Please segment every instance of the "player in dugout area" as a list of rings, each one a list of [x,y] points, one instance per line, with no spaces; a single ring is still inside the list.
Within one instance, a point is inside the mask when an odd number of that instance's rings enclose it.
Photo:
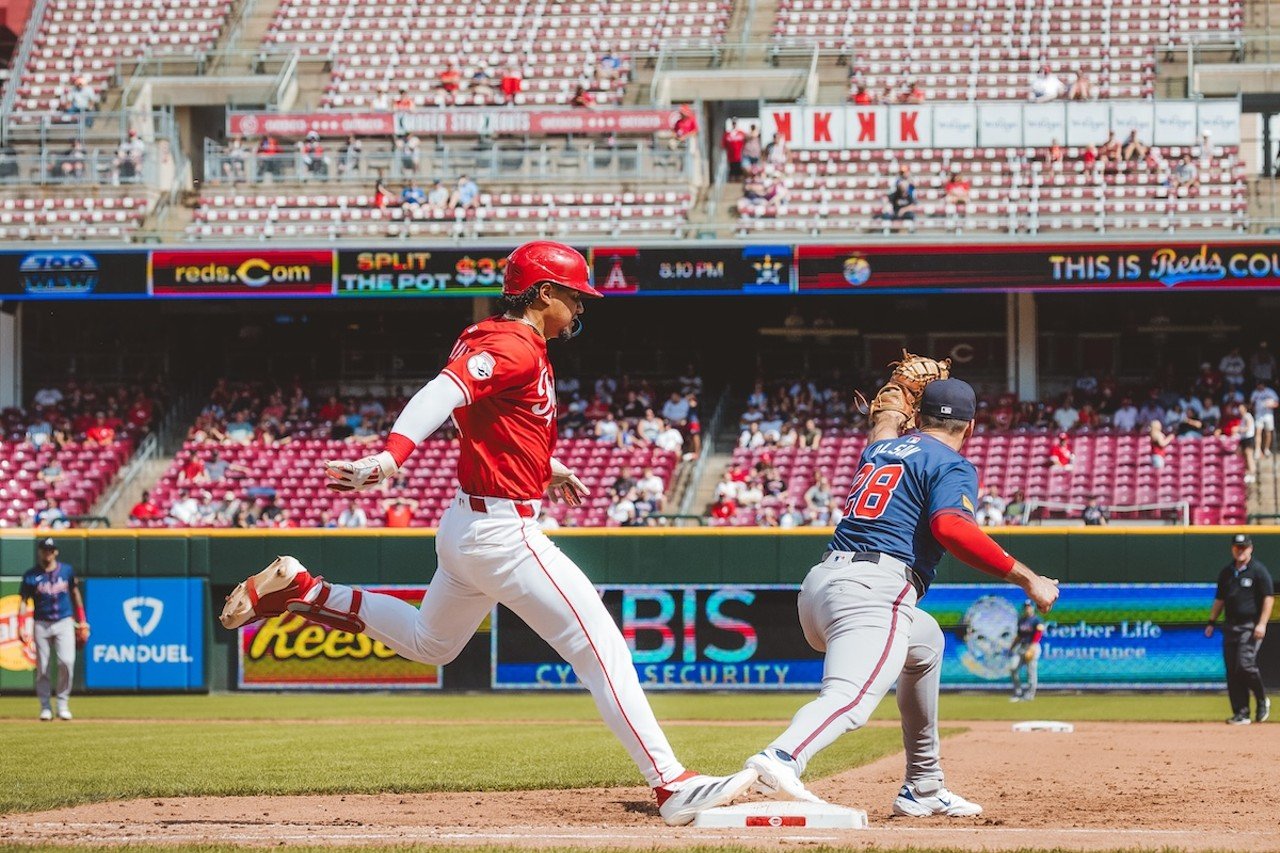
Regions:
[[[1011,671],[1013,694],[1010,701],[1015,702],[1034,700],[1038,681],[1038,662],[1041,655],[1041,642],[1044,632],[1044,623],[1036,611],[1034,602],[1026,599],[1017,627],[1017,632],[1012,650],[1013,656],[1013,667]],[[1023,684],[1022,674],[1025,669],[1027,683]]]
[[[1020,587],[1042,612],[1048,612],[1059,596],[1057,581],[1039,575],[1007,553],[976,525],[978,482],[976,468],[959,452],[973,431],[977,404],[972,386],[949,376],[949,364],[907,354],[870,406],[871,428],[844,510],[825,555],[805,576],[797,604],[806,641],[825,656],[823,684],[818,696],[796,712],[788,728],[745,764],[760,774],[756,790],[779,799],[823,802],[803,785],[800,776],[813,757],[845,733],[862,728],[895,681],[906,757],[905,777],[892,806],[895,815],[913,817],[979,815],[983,807],[947,789],[941,767],[938,704],[945,639],[937,620],[917,605],[935,578],[936,566],[946,550],[971,566]]]
[[[1219,573],[1216,592],[1205,631],[1205,637],[1212,637],[1218,617],[1226,613],[1223,628],[1223,651],[1228,693],[1233,715],[1225,721],[1233,725],[1247,725],[1253,722],[1265,722],[1269,716],[1270,707],[1257,660],[1274,604],[1274,583],[1266,567],[1253,557],[1253,541],[1248,534],[1238,533],[1233,536],[1231,544],[1232,559]],[[1256,699],[1255,712],[1251,721],[1250,713],[1250,693]]]
[[[723,778],[697,774],[679,762],[642,689],[628,645],[586,574],[542,531],[537,522],[545,496],[578,506],[590,493],[580,479],[553,455],[557,437],[557,398],[548,342],[573,338],[581,329],[585,300],[604,296],[591,285],[587,260],[571,246],[549,241],[533,241],[516,248],[506,260],[500,313],[469,326],[461,334],[441,372],[414,395],[398,417],[382,451],[355,461],[333,460],[324,465],[329,489],[344,493],[371,488],[397,473],[420,443],[451,417],[459,430],[458,492],[441,519],[435,540],[438,566],[419,609],[395,597],[331,582],[310,574],[294,557],[283,556],[232,590],[220,619],[229,629],[288,611],[327,626],[375,638],[410,660],[443,666],[454,659],[498,601],[508,607],[565,658],[592,695],[603,718],[654,790],[660,816],[670,825],[690,824],[699,812],[731,802],[757,780],[749,768]]]

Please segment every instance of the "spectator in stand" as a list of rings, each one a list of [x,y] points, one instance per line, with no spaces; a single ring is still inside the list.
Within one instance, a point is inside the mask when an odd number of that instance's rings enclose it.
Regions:
[[[915,185],[906,177],[900,177],[895,182],[892,190],[886,197],[886,206],[881,216],[884,220],[892,222],[914,222],[919,207],[916,195]]]
[[[371,109],[375,112],[389,112],[392,108],[392,101],[387,83],[379,84],[376,94],[371,103]]]
[[[910,80],[899,99],[902,104],[923,104],[926,100],[926,95],[925,91],[917,80]]]
[[[1169,445],[1173,443],[1174,438],[1165,432],[1162,422],[1158,419],[1154,419],[1149,424],[1148,429],[1151,467],[1158,469],[1163,468]]]
[[[116,437],[116,429],[114,424],[108,421],[105,412],[99,411],[96,415],[93,425],[88,428],[85,433],[86,443],[104,446],[112,444]]]
[[[680,454],[684,445],[684,438],[682,433],[672,424],[668,420],[663,431],[659,436],[655,443],[659,449],[673,453]]]
[[[1062,404],[1054,411],[1053,419],[1059,431],[1066,432],[1076,428],[1080,420],[1079,411],[1075,408],[1073,397],[1069,394],[1064,397]]]
[[[1132,431],[1136,429],[1139,421],[1139,414],[1130,397],[1126,396],[1122,400],[1120,406],[1112,416],[1112,424],[1115,429],[1123,431]]]
[[[511,59],[504,70],[500,85],[504,105],[514,105],[523,88],[523,76],[517,60]]]
[[[738,447],[752,449],[763,447],[765,443],[765,436],[760,427],[760,423],[756,422],[750,422],[739,436]]]
[[[152,498],[151,491],[144,491],[139,501],[131,508],[129,516],[131,526],[141,525],[164,518],[166,512]]]
[[[1139,410],[1138,417],[1140,423],[1149,425],[1150,421],[1161,419],[1165,416],[1165,409],[1160,400],[1160,393],[1158,388],[1151,388],[1148,394],[1148,398]]]
[[[449,208],[450,191],[441,180],[436,180],[426,197],[427,213],[431,218],[437,219],[444,218]]]
[[[780,524],[776,510],[771,507],[764,507],[757,516],[756,521],[756,526],[762,528],[779,528]]]
[[[494,93],[492,76],[487,66],[483,63],[476,66],[470,75],[469,88],[474,97],[483,103],[490,103]]]
[[[1210,362],[1203,362],[1200,367],[1200,372],[1196,378],[1194,386],[1194,393],[1202,399],[1207,396],[1217,398],[1223,389],[1223,380],[1221,374],[1213,368]]]
[[[33,523],[35,527],[61,529],[71,527],[71,522],[67,515],[61,507],[59,499],[52,497],[47,497],[37,505],[37,509],[33,510]]]
[[[630,491],[614,496],[607,510],[607,517],[612,524],[619,526],[634,526],[637,520],[637,510],[634,500],[634,491]]]
[[[368,526],[367,513],[352,499],[348,499],[337,519],[336,526],[342,528],[364,528]]]
[[[384,209],[398,200],[395,197],[388,189],[380,178],[375,182],[375,188],[372,199],[372,206],[376,209]]]
[[[58,177],[69,180],[81,180],[87,176],[87,152],[79,139],[72,141],[70,146],[54,163],[51,167],[51,177]]]
[[[340,177],[357,175],[361,173],[363,160],[363,143],[356,135],[349,135],[339,153],[337,172]]]
[[[1109,524],[1109,515],[1107,509],[1101,505],[1101,496],[1095,496],[1088,499],[1086,506],[1082,513],[1083,523],[1087,526],[1105,526]]]
[[[1048,65],[1044,65],[1033,79],[1030,87],[1029,100],[1034,103],[1043,103],[1061,98],[1067,90],[1061,79],[1054,75]]]
[[[1005,505],[1004,512],[1004,525],[1020,525],[1023,523],[1023,516],[1026,506],[1025,493],[1021,490],[1016,490],[1011,500]]]
[[[848,98],[854,105],[871,105],[875,103],[875,94],[866,87],[863,83],[855,82],[851,87]]]
[[[1200,187],[1199,170],[1189,154],[1184,154],[1179,162],[1173,169],[1170,176],[1170,187],[1175,195],[1190,195],[1194,192],[1198,192]]]
[[[818,427],[816,420],[810,418],[805,421],[804,429],[800,435],[799,440],[799,447],[803,449],[817,450],[821,445],[823,435],[823,431]]]
[[[693,107],[689,104],[681,104],[678,110],[678,115],[672,127],[672,148],[688,143],[698,132],[698,122]]]
[[[730,180],[740,180],[743,176],[743,151],[748,135],[740,128],[736,119],[730,119],[726,130],[722,137],[722,147],[725,153],[728,166],[728,175]]]
[[[1275,412],[1280,406],[1280,396],[1262,379],[1258,379],[1250,396],[1250,403],[1253,409],[1255,431],[1255,454],[1259,459],[1271,456],[1275,429]]]
[[[794,528],[804,526],[806,522],[805,516],[799,509],[795,500],[791,498],[786,501],[784,512],[779,517],[779,528]]]
[[[206,482],[205,467],[203,461],[198,454],[192,453],[179,470],[177,477],[177,483],[186,485],[197,484]]]
[[[93,113],[98,109],[100,100],[96,92],[84,76],[79,76],[74,79],[72,87],[65,94],[63,101],[64,114],[69,118],[73,118],[79,115],[85,115],[84,123],[86,128],[92,128],[94,123]]]
[[[1121,160],[1122,148],[1121,142],[1116,137],[1114,130],[1110,130],[1105,140],[1097,149],[1097,154],[1098,158],[1104,165]]]
[[[690,409],[688,399],[677,391],[673,391],[662,407],[662,417],[674,424],[682,425],[687,421]]]
[[[546,503],[541,506],[536,523],[539,529],[545,532],[560,529],[560,524],[556,519],[548,513]]]
[[[1074,76],[1067,93],[1067,99],[1074,101],[1080,101],[1093,100],[1096,96],[1091,76],[1077,66],[1074,70]]]
[[[832,490],[830,482],[825,472],[819,472],[813,484],[804,494],[804,499],[806,506],[809,510],[816,510],[821,507],[826,507],[830,503],[832,496]]]
[[[282,160],[282,151],[274,136],[266,135],[260,142],[255,153],[257,165],[256,174],[259,181],[266,176],[277,178],[283,176],[284,164]]]
[[[44,447],[52,441],[53,427],[47,417],[38,409],[33,420],[26,430],[26,441],[34,448],[39,449]]]
[[[1178,420],[1174,427],[1174,434],[1176,438],[1196,439],[1202,436],[1204,425],[1199,418],[1196,410],[1189,406],[1178,405]]]
[[[385,526],[389,528],[406,528],[410,526],[415,512],[419,506],[419,501],[405,497],[395,497],[381,501],[381,507],[385,515]]]
[[[438,84],[446,104],[453,104],[462,84],[462,72],[456,63],[451,63],[439,73]]]
[[[180,526],[189,527],[197,526],[200,520],[200,509],[198,501],[186,487],[178,490],[178,497],[168,511],[168,516]]]
[[[1059,433],[1050,448],[1049,455],[1050,466],[1055,469],[1071,470],[1074,460],[1074,453],[1072,449],[1070,435],[1064,431]]]
[[[1053,138],[1045,153],[1044,162],[1045,168],[1054,171],[1061,171],[1064,160],[1064,149],[1057,138]]]
[[[989,486],[979,497],[976,517],[977,523],[981,526],[1000,526],[1003,522],[1006,503],[994,486]]]
[[[1222,411],[1211,396],[1203,396],[1200,402],[1199,420],[1202,424],[1201,434],[1208,436],[1218,433],[1222,418]]]
[[[402,87],[398,90],[398,94],[392,104],[392,110],[398,112],[407,112],[412,111],[415,107],[414,101],[409,95],[406,87]]]
[[[1238,451],[1245,460],[1246,472],[1244,479],[1246,484],[1256,482],[1256,464],[1255,445],[1256,427],[1254,418],[1247,404],[1240,403],[1235,406],[1235,418],[1227,435],[1238,442]]]
[[[422,218],[422,208],[427,202],[427,195],[415,181],[410,181],[403,190],[401,196],[401,205],[405,215],[417,219]]]
[[[608,84],[620,78],[624,74],[623,60],[614,54],[607,47],[602,45],[600,50],[604,51],[596,63],[594,71],[595,78],[602,88],[608,88]]]
[[[663,429],[663,421],[656,416],[652,408],[646,408],[643,416],[637,424],[636,429],[639,438],[649,444],[655,444]]]
[[[479,199],[480,191],[476,182],[466,175],[461,175],[458,180],[454,191],[449,200],[449,207],[457,209],[473,209],[479,206]]]
[[[216,526],[223,527],[233,526],[237,515],[243,507],[245,502],[240,499],[234,491],[224,491],[222,500],[216,504],[213,522]]]
[[[737,494],[738,505],[744,508],[750,508],[758,506],[764,501],[764,489],[762,479],[758,474],[750,474],[745,483],[741,484]]]
[[[233,136],[223,154],[222,169],[223,176],[236,183],[245,181],[247,176],[247,164],[249,156],[249,152],[241,136]]]
[[[594,429],[596,439],[600,444],[614,445],[620,447],[624,446],[622,435],[622,425],[617,421],[613,411],[609,410],[602,419],[596,422]]]
[[[298,152],[299,176],[302,180],[308,177],[328,178],[329,168],[320,139],[319,133],[313,130],[308,132],[303,140],[298,143]]]
[[[1097,166],[1099,158],[1099,153],[1097,147],[1093,145],[1087,145],[1081,154],[1081,161],[1086,172],[1093,173]]]
[[[656,473],[652,467],[645,467],[636,485],[637,490],[642,497],[652,502],[660,511],[665,501],[665,485],[662,478]]]
[[[1137,128],[1131,130],[1130,134],[1125,139],[1122,150],[1122,156],[1125,161],[1138,161],[1147,159],[1149,147],[1138,140]]]
[[[754,127],[748,127],[742,150],[742,158],[741,163],[744,175],[752,175],[758,169],[763,158],[763,153],[758,129]]]
[[[134,182],[140,180],[146,151],[145,143],[140,139],[137,130],[131,129],[128,133],[128,138],[117,150],[112,169],[112,179],[113,185],[118,185],[121,181]]]
[[[63,401],[64,397],[63,393],[56,386],[46,386],[37,390],[32,401],[35,406],[40,407],[56,407]]]
[[[718,520],[729,520],[734,516],[737,510],[737,504],[735,498],[727,496],[720,496],[712,505],[709,509],[709,516]]]
[[[260,505],[257,510],[258,526],[263,527],[289,527],[287,513],[285,509],[278,504],[276,495],[272,493],[259,500]]]
[[[960,169],[954,168],[950,174],[945,185],[945,204],[953,205],[959,215],[967,216],[967,206],[970,200],[972,185],[970,180],[966,178]]]
[[[1259,343],[1258,348],[1250,358],[1250,372],[1255,382],[1263,382],[1269,385],[1276,379],[1276,361],[1269,349],[1268,342],[1264,340]]]
[[[411,174],[416,174],[420,166],[421,160],[421,144],[419,138],[415,135],[411,134],[406,137],[396,139],[395,147],[400,163],[402,171]]]
[[[592,93],[585,85],[578,84],[570,101],[570,104],[575,107],[584,108],[591,108],[595,106],[595,99]]]
[[[791,163],[791,152],[787,143],[780,134],[774,134],[772,141],[767,145],[764,151],[764,162],[778,172],[785,171],[785,167]]]

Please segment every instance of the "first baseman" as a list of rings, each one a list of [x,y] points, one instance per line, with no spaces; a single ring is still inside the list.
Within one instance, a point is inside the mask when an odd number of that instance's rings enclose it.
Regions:
[[[702,810],[725,804],[746,791],[758,778],[750,768],[724,778],[693,774],[677,760],[641,688],[627,644],[588,578],[539,528],[537,521],[544,493],[577,506],[588,491],[581,481],[552,455],[557,436],[555,383],[546,345],[550,339],[569,339],[580,330],[584,299],[603,296],[589,284],[589,270],[583,255],[563,244],[538,240],[513,250],[505,267],[501,314],[472,325],[462,332],[443,370],[411,399],[397,420],[382,452],[356,461],[326,462],[329,488],[341,492],[368,488],[395,474],[418,445],[451,416],[459,427],[461,451],[457,473],[461,488],[442,518],[436,537],[438,566],[420,610],[394,597],[329,583],[311,575],[294,557],[282,557],[234,589],[220,618],[227,629],[289,610],[332,628],[368,634],[411,660],[440,665],[452,661],[498,601],[523,619],[570,663],[595,700],[601,714],[655,792],[662,818],[671,825],[687,824]]]
[[[35,686],[41,708],[39,719],[47,722],[55,718],[50,699],[56,697],[57,717],[62,720],[72,720],[69,702],[75,665],[77,645],[87,641],[89,633],[84,604],[74,570],[70,565],[58,559],[59,550],[53,538],[39,540],[37,565],[25,572],[20,583],[18,622],[25,634],[21,639],[26,645],[34,642],[37,670]],[[52,660],[57,655],[57,691],[52,688]],[[32,623],[27,621],[28,599],[34,603]]]
[[[1011,671],[1013,690],[1011,701],[1030,701],[1034,700],[1038,683],[1038,662],[1042,652],[1041,643],[1044,632],[1044,622],[1036,612],[1034,601],[1026,600],[1017,627],[1017,634],[1013,648],[1014,665]],[[1023,686],[1021,674],[1024,669],[1026,673],[1026,686]]]
[[[826,553],[805,579],[797,601],[801,624],[809,645],[826,654],[821,694],[797,712],[787,730],[745,764],[760,773],[759,791],[783,799],[820,800],[803,786],[799,778],[812,757],[843,734],[862,727],[895,680],[906,754],[906,776],[893,805],[894,813],[910,817],[979,815],[981,807],[946,789],[940,764],[937,711],[944,638],[936,619],[915,605],[927,592],[944,549],[970,565],[1020,586],[1042,611],[1049,611],[1059,594],[1056,582],[1037,574],[1005,552],[977,526],[974,515],[978,492],[976,468],[958,452],[973,431],[976,401],[972,388],[962,380],[946,378],[948,364],[910,357],[931,363],[923,377],[907,378],[907,387],[882,389],[871,408],[872,429],[840,521]],[[901,429],[918,416],[920,431],[899,436]]]

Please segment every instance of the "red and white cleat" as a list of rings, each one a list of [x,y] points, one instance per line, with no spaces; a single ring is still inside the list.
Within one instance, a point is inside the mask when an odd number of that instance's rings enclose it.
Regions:
[[[291,556],[280,556],[266,568],[237,585],[226,599],[226,603],[219,618],[225,628],[234,629],[255,620],[269,618],[287,612],[289,601],[300,600],[318,583],[324,583],[322,578],[312,576],[300,562]]]
[[[758,774],[754,768],[747,768],[731,776],[719,777],[700,775],[689,770],[672,782],[654,789],[662,819],[670,826],[680,826],[690,824],[698,813],[727,804],[743,794],[757,782]]]

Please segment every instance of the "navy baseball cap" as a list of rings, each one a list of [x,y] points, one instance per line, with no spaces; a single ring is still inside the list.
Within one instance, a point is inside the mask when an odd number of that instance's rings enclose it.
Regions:
[[[975,392],[967,382],[954,378],[933,381],[927,385],[922,395],[920,407],[921,413],[929,416],[966,421],[973,420],[977,407]]]
[[[1242,533],[1238,533],[1233,536],[1232,543],[1232,547],[1250,547],[1253,543],[1251,538],[1248,534]]]
[[[58,547],[54,539],[50,537],[47,537],[38,541],[37,547],[42,550],[57,550]]]

